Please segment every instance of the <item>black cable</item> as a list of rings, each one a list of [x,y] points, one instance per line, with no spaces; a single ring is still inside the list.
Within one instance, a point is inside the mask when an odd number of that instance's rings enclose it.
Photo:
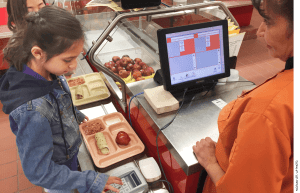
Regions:
[[[185,95],[188,89],[187,87],[184,91],[182,102],[178,110],[172,120],[160,129],[158,130],[156,138],[156,144],[158,156],[160,166],[165,179],[167,180],[165,181],[168,181],[164,172],[161,162],[160,155],[159,156],[158,140],[159,132],[167,128],[175,119],[182,107],[184,103],[184,101]],[[168,188],[171,193],[175,192],[174,191],[172,186],[169,182],[168,184]]]
[[[207,171],[203,168],[203,169],[200,174],[198,182],[197,192],[195,193],[202,193],[203,191],[204,186],[205,182],[206,179],[208,174],[207,175]]]
[[[252,85],[256,85],[254,82],[250,81],[228,81],[225,83],[230,83],[243,82],[248,82],[254,84]]]
[[[172,7],[162,2],[160,3],[167,7]]]

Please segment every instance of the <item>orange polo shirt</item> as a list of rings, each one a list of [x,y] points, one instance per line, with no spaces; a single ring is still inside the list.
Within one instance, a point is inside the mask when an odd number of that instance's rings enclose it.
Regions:
[[[208,176],[202,193],[210,193],[214,192],[221,193],[289,193],[293,192],[293,118],[294,114],[293,105],[293,69],[282,71],[261,85],[246,93],[223,108],[218,118],[219,138],[216,147],[216,157],[221,167],[225,173],[215,186],[209,176]]]

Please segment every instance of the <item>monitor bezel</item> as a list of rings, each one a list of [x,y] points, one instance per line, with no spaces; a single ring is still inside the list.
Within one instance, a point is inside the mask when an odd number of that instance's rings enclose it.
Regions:
[[[202,84],[206,82],[209,82],[230,76],[229,55],[229,48],[228,25],[228,20],[218,20],[220,21],[215,21],[204,23],[195,24],[177,27],[161,29],[157,30],[158,45],[159,49],[160,63],[163,76],[164,89],[171,92],[176,91],[190,87],[194,87],[198,85]],[[195,30],[202,28],[212,27],[216,26],[220,26],[221,24],[223,31],[223,37],[224,59],[224,64],[225,72],[220,74],[215,75],[201,78],[173,85],[171,83],[169,63],[167,45],[166,34],[186,31]]]
[[[161,4],[161,0],[156,0],[148,1],[150,0],[146,1],[145,0],[143,1],[125,0],[121,0],[121,7],[124,9],[128,9],[141,8],[152,7],[159,6]]]

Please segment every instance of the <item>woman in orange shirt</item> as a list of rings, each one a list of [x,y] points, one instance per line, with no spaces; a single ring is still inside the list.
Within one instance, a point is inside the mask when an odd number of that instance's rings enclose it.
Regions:
[[[294,114],[293,105],[293,0],[252,0],[254,6],[259,12],[264,19],[258,30],[257,35],[265,39],[269,53],[274,57],[286,62],[285,69],[250,91],[244,92],[235,100],[222,109],[218,118],[219,138],[217,144],[208,137],[197,142],[193,149],[199,163],[204,167],[208,174],[204,187],[203,192],[208,193],[214,192],[221,193],[288,193],[293,192],[293,118]]]

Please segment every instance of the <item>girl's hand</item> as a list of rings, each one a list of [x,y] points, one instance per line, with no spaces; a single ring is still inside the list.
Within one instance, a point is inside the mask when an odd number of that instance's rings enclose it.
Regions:
[[[82,122],[83,123],[87,122],[88,120],[89,122],[89,119],[86,115],[84,119]]]
[[[115,188],[109,184],[116,184],[123,185],[123,184],[120,178],[112,176],[111,175],[108,179],[108,180],[104,188],[104,190],[109,190],[119,193],[120,191],[119,189]],[[102,191],[102,193],[105,193],[105,191]]]
[[[193,150],[199,163],[200,163],[206,170],[209,165],[213,165],[217,163],[217,160],[215,155],[216,143],[210,137],[206,137],[206,138],[196,142],[196,145],[193,146]]]

